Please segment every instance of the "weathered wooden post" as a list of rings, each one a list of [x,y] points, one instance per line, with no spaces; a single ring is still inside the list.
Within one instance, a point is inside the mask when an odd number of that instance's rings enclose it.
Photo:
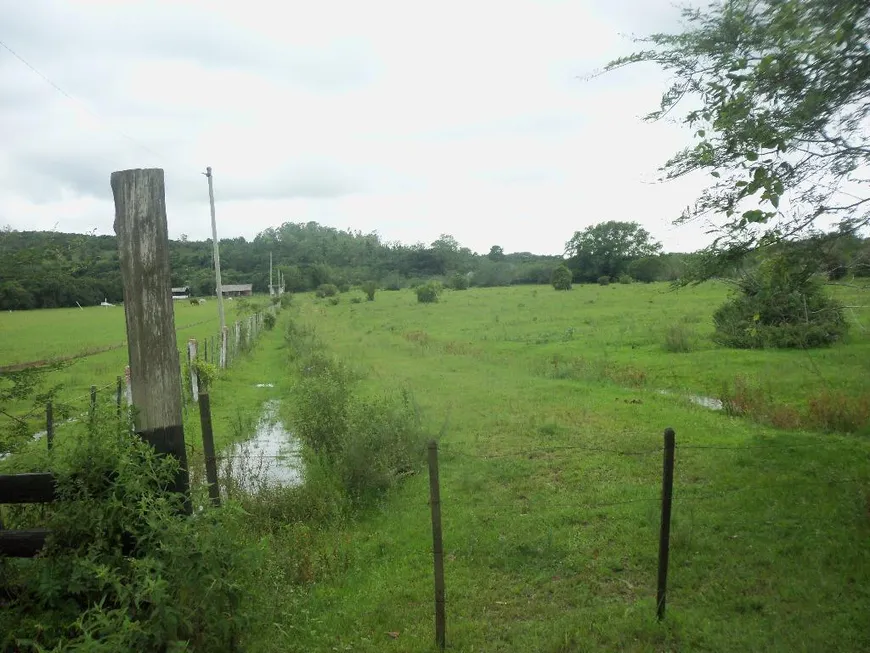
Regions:
[[[199,393],[198,388],[198,378],[196,366],[197,364],[197,340],[192,338],[188,342],[188,349],[187,347],[189,365],[190,385],[192,401],[198,402]]]
[[[206,475],[209,494],[211,501],[214,506],[220,506],[220,494],[218,482],[216,458],[214,444],[209,394],[205,392],[199,395],[200,418],[203,441],[203,446],[205,459]]]
[[[53,405],[52,401],[48,401],[46,405],[46,434],[47,448],[50,452],[53,446],[54,432]]]
[[[225,325],[221,330],[220,339],[221,339],[220,348],[220,355],[219,364],[221,369],[225,369],[227,366],[227,349],[228,331]]]
[[[132,397],[132,388],[130,367],[129,365],[125,367],[125,400],[128,407],[132,405],[133,402]]]
[[[170,276],[169,251],[163,169],[134,169],[111,173],[111,184],[115,207],[114,230],[117,236],[124,297],[124,305],[136,432],[160,453],[175,456],[181,464],[172,490],[185,493],[185,510],[190,513],[189,485],[182,416],[182,399],[180,366],[176,338]]]
[[[116,407],[117,419],[120,421],[122,413],[122,377],[117,375],[116,382]]]
[[[237,320],[234,325],[234,339],[235,343],[234,352],[234,358],[238,356],[239,349],[241,341],[241,323]]]

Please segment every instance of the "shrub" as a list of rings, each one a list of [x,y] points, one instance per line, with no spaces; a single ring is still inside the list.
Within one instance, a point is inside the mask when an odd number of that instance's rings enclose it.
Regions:
[[[450,276],[448,283],[449,287],[454,290],[464,290],[468,289],[469,285],[469,280],[467,275],[458,272]]]
[[[263,323],[266,330],[270,330],[274,329],[277,319],[274,313],[270,312],[265,312],[263,316]]]
[[[568,267],[564,265],[559,265],[553,272],[551,279],[551,283],[556,290],[570,290],[572,286],[572,273]]]
[[[332,472],[351,501],[358,505],[390,488],[406,473],[414,470],[423,459],[423,435],[415,406],[407,393],[403,393],[400,399],[362,399],[355,394],[354,380],[346,365],[316,353],[300,364],[300,377],[295,386],[293,420],[295,432],[309,447],[319,464]]]
[[[633,260],[628,267],[628,272],[631,277],[639,281],[648,283],[660,280],[666,274],[665,263],[662,257],[656,256],[650,256]]]
[[[52,532],[39,560],[27,565],[3,564],[4,596],[0,619],[0,646],[3,650],[88,651],[106,653],[117,651],[233,651],[254,620],[251,597],[259,564],[255,550],[238,544],[237,535],[243,528],[243,515],[233,505],[187,517],[179,515],[181,495],[166,492],[178,468],[177,460],[159,455],[139,437],[115,426],[114,420],[94,421],[86,438],[71,438],[66,446],[56,450],[52,462],[60,502],[40,506],[44,526]],[[18,528],[14,514],[7,527]]]
[[[435,281],[431,281],[425,284],[417,286],[415,290],[417,297],[419,303],[433,303],[437,302],[441,289],[441,284]]]
[[[848,331],[848,324],[842,316],[840,304],[826,294],[820,280],[814,276],[812,268],[816,263],[812,261],[800,261],[784,256],[766,260],[754,273],[747,274],[736,283],[737,290],[728,301],[717,309],[713,316],[715,329],[714,340],[721,345],[739,348],[808,348],[829,345],[842,337]]]
[[[337,296],[334,297],[329,297],[328,301],[330,305],[335,306],[339,304],[341,299]]]
[[[823,430],[848,433],[861,431],[867,428],[870,423],[870,397],[866,396],[854,397],[827,391],[809,399],[809,419],[813,427]]]
[[[374,301],[377,288],[377,284],[373,281],[368,281],[362,284],[362,289],[366,296],[367,301]]]
[[[353,297],[350,299],[350,303],[353,304],[358,304],[362,303],[362,299],[359,297]]]
[[[398,291],[405,287],[406,281],[403,277],[396,273],[391,273],[384,278],[382,286],[383,286],[384,290],[391,291]]]
[[[315,294],[317,298],[333,297],[339,293],[339,289],[336,285],[332,284],[320,284],[316,290]]]
[[[292,294],[288,293],[283,293],[285,294],[280,295],[280,305],[282,309],[289,308],[292,304]]]
[[[620,284],[631,284],[633,280],[631,276],[625,273],[624,273],[619,276],[618,280]]]
[[[694,331],[684,324],[673,324],[665,331],[665,339],[663,345],[665,351],[673,353],[686,353],[695,350],[696,336]]]
[[[597,279],[597,283],[602,286],[606,286],[610,284],[610,277],[605,275],[606,276],[601,276]]]
[[[342,282],[337,285],[337,287],[339,292],[341,293],[345,293],[349,292],[350,288],[350,285],[346,282]]]
[[[279,305],[281,302],[281,298],[280,296],[276,294],[277,295],[272,295],[270,298],[270,303],[273,305]]]

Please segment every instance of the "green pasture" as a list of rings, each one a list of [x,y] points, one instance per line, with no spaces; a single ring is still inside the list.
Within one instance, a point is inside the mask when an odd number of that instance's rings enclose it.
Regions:
[[[725,286],[709,285],[672,292],[665,285],[580,286],[567,293],[532,287],[447,292],[438,304],[420,305],[411,291],[379,292],[374,302],[302,300],[298,319],[315,327],[333,354],[367,374],[367,388],[373,395],[401,387],[413,392],[429,431],[440,438],[449,651],[870,651],[866,614],[870,604],[870,443],[865,436],[778,429],[693,405],[681,393],[715,393],[739,376],[795,406],[822,391],[864,394],[867,365],[866,309],[854,309],[856,325],[849,340],[828,350],[778,352],[726,351],[709,342],[711,312],[727,296]],[[289,592],[277,562],[273,581],[263,587],[263,605],[275,625],[254,638],[256,651],[433,651],[433,598],[427,476],[422,469],[379,507],[342,529],[327,528],[316,539],[313,580]],[[655,621],[655,585],[658,538],[662,430],[671,425],[678,435],[668,614],[664,624]],[[698,339],[692,352],[670,354],[663,349],[664,331],[673,323],[687,325]],[[860,290],[841,290],[850,305],[862,304]],[[553,371],[553,358],[574,362],[567,372]],[[293,550],[275,552],[292,560]]]

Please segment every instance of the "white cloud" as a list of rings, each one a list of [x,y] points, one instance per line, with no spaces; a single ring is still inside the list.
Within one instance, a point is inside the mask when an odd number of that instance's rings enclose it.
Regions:
[[[575,230],[605,219],[638,220],[671,249],[692,250],[707,241],[700,227],[674,229],[670,222],[698,194],[699,179],[655,186],[656,168],[684,142],[685,134],[670,124],[644,125],[638,117],[656,105],[665,81],[655,70],[628,70],[587,82],[584,76],[632,47],[620,33],[672,28],[677,11],[666,1],[616,0],[581,3],[540,0],[410,3],[397,0],[294,2],[157,2],[0,0],[4,42],[80,101],[69,100],[4,50],[0,50],[0,221],[16,228],[111,231],[113,211],[108,181],[111,171],[128,167],[165,167],[171,234],[202,238],[210,235],[204,166],[214,167],[221,236],[249,236],[282,222],[315,220],[335,226],[380,232],[386,239],[430,242],[443,232],[480,251],[497,242],[507,249],[558,253]]]

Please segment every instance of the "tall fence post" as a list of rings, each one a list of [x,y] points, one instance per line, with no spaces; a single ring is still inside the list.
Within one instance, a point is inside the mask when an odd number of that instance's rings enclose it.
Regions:
[[[221,369],[225,369],[227,366],[227,327],[225,326],[221,329],[220,340],[220,352],[219,365]]]
[[[434,569],[435,601],[435,635],[436,643],[442,650],[445,648],[446,636],[445,590],[442,537],[439,476],[437,443],[433,440],[428,443],[428,458],[430,489],[430,501],[432,528]]]
[[[122,419],[121,418],[122,412],[122,377],[117,375],[116,384],[116,411],[118,420]]]
[[[95,418],[96,410],[97,387],[95,385],[91,385],[90,390],[89,418],[92,420]]]
[[[125,366],[125,400],[127,406],[132,406],[133,401],[132,396],[132,389],[131,376],[130,365]]]
[[[216,457],[215,454],[209,394],[206,392],[199,394],[199,403],[201,427],[205,460],[206,473],[209,495],[213,505],[219,507],[220,505],[220,492],[218,483]]]
[[[46,405],[46,433],[47,449],[50,450],[53,448],[54,431],[53,408],[53,401],[48,401]]]
[[[124,298],[124,306],[136,432],[158,452],[176,457],[181,464],[172,489],[185,495],[184,510],[190,514],[189,479],[183,430],[181,376],[174,321],[163,169],[135,169],[112,172],[111,181],[115,210],[114,230],[117,237]]]
[[[188,342],[187,351],[188,355],[190,382],[191,396],[193,401],[197,403],[199,395],[198,386],[197,361],[197,340],[192,338]]]
[[[234,349],[234,360],[238,355],[241,339],[241,324],[238,320],[234,324],[234,340],[235,344]]]
[[[667,428],[664,432],[664,453],[663,462],[661,518],[658,567],[657,590],[657,618],[660,622],[665,615],[669,551],[670,528],[674,470],[675,433],[672,428]]]

